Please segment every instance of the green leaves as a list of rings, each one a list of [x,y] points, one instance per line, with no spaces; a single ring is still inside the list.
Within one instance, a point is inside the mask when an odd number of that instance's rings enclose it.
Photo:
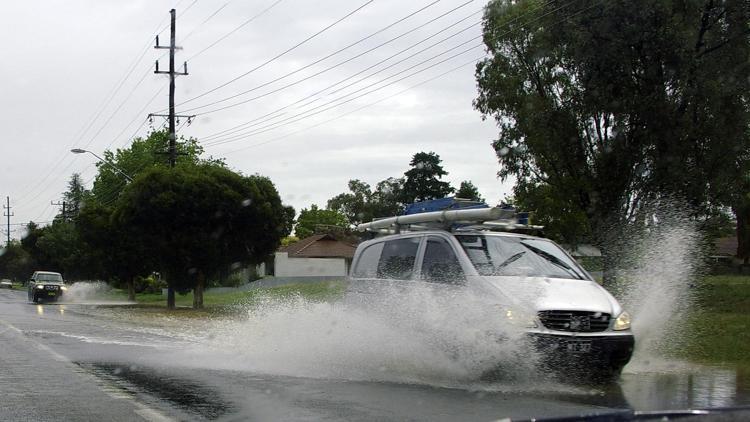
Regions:
[[[233,264],[257,264],[276,249],[285,230],[285,212],[275,187],[269,179],[261,176],[244,177],[216,164],[180,165],[173,169],[156,166],[147,170],[127,188],[116,204],[113,220],[117,225],[124,228],[144,246],[148,255],[155,257],[159,267],[167,272],[169,284],[179,290],[192,289],[198,274],[208,277]]]
[[[746,94],[750,89],[750,44],[747,28],[750,11],[742,1],[719,2],[692,0],[680,5],[670,1],[578,1],[564,4],[535,1],[514,2],[498,0],[488,3],[484,19],[484,40],[490,55],[477,65],[478,94],[473,106],[486,117],[494,117],[500,130],[494,145],[502,179],[515,178],[518,182],[514,194],[518,200],[544,207],[536,210],[547,217],[550,229],[572,244],[588,236],[599,236],[604,226],[629,224],[643,205],[654,198],[677,197],[688,202],[695,217],[710,215],[715,207],[736,202],[736,180],[750,168],[749,108]]]
[[[303,208],[300,212],[295,229],[295,236],[301,239],[308,237],[314,234],[337,228],[340,228],[344,230],[348,229],[349,222],[344,215],[336,211],[323,209],[319,209],[317,205],[313,204],[309,209]]]

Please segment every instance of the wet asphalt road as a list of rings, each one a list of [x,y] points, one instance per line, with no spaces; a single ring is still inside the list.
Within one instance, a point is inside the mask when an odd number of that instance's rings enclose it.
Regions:
[[[388,420],[460,420],[493,421],[501,419],[583,415],[627,408],[645,410],[699,408],[750,405],[750,381],[730,370],[709,369],[662,372],[627,368],[620,382],[608,386],[586,387],[576,386],[545,393],[519,392],[512,389],[463,389],[404,384],[290,377],[215,369],[199,360],[183,364],[170,360],[171,353],[190,346],[190,339],[141,330],[125,321],[115,321],[81,313],[83,305],[29,304],[24,292],[1,290],[0,298],[0,420],[16,421],[103,420],[123,421],[138,420],[343,420],[383,421]]]

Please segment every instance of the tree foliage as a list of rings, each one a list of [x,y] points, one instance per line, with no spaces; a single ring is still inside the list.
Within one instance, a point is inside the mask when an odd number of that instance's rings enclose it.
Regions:
[[[59,216],[64,220],[71,220],[77,217],[80,211],[82,204],[89,194],[89,191],[85,187],[83,181],[78,173],[74,173],[71,177],[68,183],[68,187],[67,191],[63,193],[64,210]]]
[[[455,196],[459,198],[465,199],[469,199],[473,201],[484,202],[484,200],[481,196],[476,186],[472,182],[467,180],[461,182],[458,190],[456,191]]]
[[[25,282],[34,270],[35,266],[34,262],[31,256],[23,247],[19,241],[11,239],[11,243],[0,249],[0,275],[4,278],[9,278],[17,282]]]
[[[309,209],[303,208],[300,212],[295,229],[295,236],[302,239],[317,233],[338,228],[344,230],[348,229],[349,223],[346,216],[337,211],[325,209],[320,209],[317,205],[313,204]]]
[[[127,228],[156,260],[160,269],[167,275],[167,284],[178,291],[194,290],[194,307],[202,307],[202,292],[207,278],[232,265],[257,264],[277,248],[285,228],[284,210],[276,188],[269,179],[261,176],[242,176],[218,165],[186,165],[170,169],[155,166],[145,171],[128,186],[118,201],[112,218],[116,225]]]
[[[378,183],[374,191],[369,184],[356,179],[348,182],[349,192],[340,194],[328,200],[327,209],[341,213],[346,217],[350,225],[355,225],[378,218],[395,215],[399,213],[402,207],[400,200],[402,179],[388,178]]]
[[[412,167],[404,173],[405,178],[401,192],[402,203],[409,203],[446,197],[451,194],[454,190],[449,183],[439,179],[448,174],[440,164],[442,161],[437,153],[431,152],[427,153],[423,152],[419,152],[413,156],[409,164]]]
[[[623,227],[636,219],[644,203],[664,197],[676,197],[688,202],[694,215],[712,213],[710,208],[735,202],[737,181],[746,171],[750,157],[748,98],[750,62],[748,58],[748,8],[746,2],[705,0],[661,1],[577,1],[564,7],[539,0],[517,2],[494,0],[487,6],[484,17],[484,39],[489,56],[478,64],[476,73],[479,94],[473,105],[485,116],[494,117],[501,131],[493,144],[501,167],[500,178],[516,177],[515,199],[535,204],[569,243],[587,236],[604,246],[610,227]]]
[[[127,148],[117,149],[116,151],[106,150],[103,155],[105,162],[97,162],[98,173],[94,181],[92,192],[97,202],[105,204],[112,204],[117,198],[127,184],[127,179],[115,169],[112,164],[133,179],[140,173],[154,167],[168,167],[168,152],[169,136],[167,130],[151,132],[146,138],[135,138]],[[203,149],[195,138],[180,138],[176,144],[178,164],[214,164],[223,165],[223,161],[211,158],[202,159]]]

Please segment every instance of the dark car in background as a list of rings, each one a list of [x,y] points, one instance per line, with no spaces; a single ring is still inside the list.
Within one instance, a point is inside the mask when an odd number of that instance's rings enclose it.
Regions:
[[[67,289],[64,283],[64,279],[60,273],[44,271],[35,271],[30,278],[28,285],[28,300],[38,304],[41,301],[55,301],[59,299]]]

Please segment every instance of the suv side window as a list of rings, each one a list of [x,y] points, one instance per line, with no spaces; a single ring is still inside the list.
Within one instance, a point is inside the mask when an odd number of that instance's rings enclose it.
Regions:
[[[392,240],[385,242],[378,266],[377,271],[378,278],[395,279],[408,279],[412,276],[417,253],[420,241],[420,237],[411,237]]]
[[[383,241],[369,246],[364,250],[362,251],[355,268],[353,272],[353,277],[368,278],[375,278],[378,273],[379,260],[384,246]]]
[[[427,240],[422,266],[422,276],[427,281],[442,283],[457,284],[464,281],[464,274],[459,262],[451,245],[444,238],[431,236]]]

